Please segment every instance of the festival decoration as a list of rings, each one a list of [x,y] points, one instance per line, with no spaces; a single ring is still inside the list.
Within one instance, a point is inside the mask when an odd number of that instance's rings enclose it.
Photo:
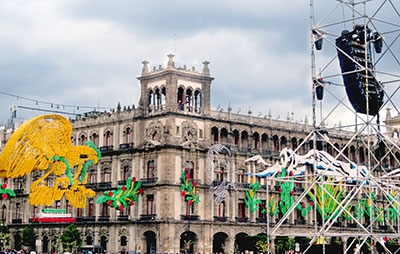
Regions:
[[[274,215],[275,215],[279,212],[279,208],[278,201],[279,203],[279,198],[276,198],[273,196],[272,195],[268,204],[268,208],[269,214],[273,216]],[[265,209],[261,212],[264,213],[266,212],[266,209]]]
[[[340,211],[341,210],[337,209],[339,205],[339,201],[342,195],[345,188],[341,187],[342,183],[340,181],[337,185],[329,184],[324,184],[320,185],[316,185],[307,193],[312,200],[316,205],[317,209],[321,216],[324,216],[324,219],[328,219],[333,213],[335,218],[340,215]],[[330,177],[326,180],[329,182],[336,180]]]
[[[388,197],[390,201],[393,205],[393,208],[391,205],[388,210],[389,212],[389,214],[388,214],[391,219],[393,223],[396,223],[396,219],[397,217],[400,213],[398,203],[398,198],[396,198],[396,192],[397,191],[393,190]]]
[[[143,189],[141,188],[142,182],[140,181],[136,181],[136,177],[131,177],[127,180],[126,185],[119,185],[116,190],[105,191],[103,195],[99,197],[96,203],[105,203],[109,206],[117,209],[122,210],[128,206],[128,205],[133,206],[138,200],[138,195],[143,193]]]
[[[252,213],[253,213],[260,207],[257,205],[262,203],[261,200],[256,198],[256,192],[261,186],[258,181],[256,183],[254,178],[251,178],[250,190],[247,190],[246,193],[245,203],[249,208]]]
[[[181,194],[189,203],[189,205],[195,205],[198,201],[199,203],[199,195],[196,195],[195,189],[196,190],[197,183],[195,180],[193,183],[188,181],[190,177],[187,173],[186,176],[184,171],[183,170],[182,175],[183,183],[181,187]]]
[[[3,183],[1,186],[0,191],[0,199],[5,200],[3,199],[7,199],[9,197],[15,197],[16,195],[14,191],[8,188],[7,187],[7,183]]]
[[[87,142],[85,146],[72,146],[71,141],[72,126],[68,120],[61,116],[57,115],[42,115],[29,120],[20,126],[13,134],[8,141],[0,157],[0,177],[7,178],[12,178],[24,176],[29,174],[34,170],[48,171],[41,177],[32,183],[30,187],[29,203],[33,205],[51,205],[53,201],[59,200],[65,195],[73,207],[81,208],[85,207],[87,197],[92,197],[96,194],[93,190],[87,189],[84,185],[87,180],[86,170],[88,166],[99,161],[101,154],[92,142]],[[48,182],[46,178],[53,174],[56,178],[53,186],[46,185]]]
[[[214,200],[217,205],[229,199],[229,194],[228,190],[231,188],[236,189],[235,185],[231,183],[233,183],[232,177],[234,173],[235,167],[230,150],[226,146],[219,144],[213,144],[209,149],[207,153],[208,169],[210,173],[210,181],[214,181],[214,173],[216,168],[220,168],[221,164],[225,164],[223,165],[226,166],[228,173],[228,179],[225,179],[216,186],[212,186],[210,189],[210,198],[214,198]],[[221,154],[227,154],[228,158],[225,156],[221,156]]]
[[[336,180],[341,181],[345,179],[350,182],[355,181],[359,181],[359,177],[373,177],[365,166],[358,165],[352,162],[348,163],[338,160],[337,160],[327,152],[311,149],[306,155],[299,155],[295,153],[290,149],[284,148],[280,153],[281,161],[275,164],[263,171],[258,173],[247,173],[247,175],[254,175],[260,177],[271,177],[276,176],[281,169],[285,168],[287,172],[293,174],[293,176],[297,176],[305,174],[307,165],[311,165],[317,174],[329,177],[334,177]],[[245,161],[260,161],[258,155],[254,156]],[[398,172],[400,176],[400,170]],[[314,165],[319,165],[315,167]]]
[[[42,213],[39,213],[37,217],[32,218],[32,222],[75,222],[77,218],[73,218],[71,214],[67,213],[66,214],[66,209],[42,209]]]

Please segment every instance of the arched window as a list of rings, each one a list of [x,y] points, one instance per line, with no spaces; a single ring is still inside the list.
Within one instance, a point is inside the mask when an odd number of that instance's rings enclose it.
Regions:
[[[237,147],[239,147],[239,143],[240,137],[239,139],[240,134],[239,136],[239,132],[238,130],[234,130],[233,132],[234,138],[234,145]]]
[[[87,182],[91,184],[93,184],[97,182],[97,171],[94,169],[90,169],[88,175],[88,180]]]
[[[185,166],[185,175],[189,175],[189,179],[194,179],[194,163],[191,161],[186,161]]]
[[[105,146],[111,146],[112,144],[112,134],[110,130],[107,130],[105,134]]]
[[[292,145],[292,149],[294,152],[297,148],[298,144],[297,145],[297,140],[294,136],[291,140]]]
[[[215,142],[213,143],[218,143],[219,141],[219,137],[218,128],[216,127],[212,127],[211,132],[211,139]]]
[[[223,128],[222,128],[220,133],[221,137],[221,142],[223,143],[227,143],[228,141],[228,133],[227,129]]]
[[[225,177],[226,171],[225,172],[225,167],[223,166],[221,166],[215,169],[215,178],[216,176],[215,180],[218,182],[223,182]]]
[[[286,137],[282,136],[281,139],[280,143],[281,149],[287,146],[287,141]]]
[[[122,180],[126,180],[124,181],[128,180],[131,175],[131,174],[130,170],[131,172],[129,165],[125,165],[123,166],[122,175]]]
[[[195,111],[197,113],[201,113],[201,92],[198,90],[196,90],[195,93],[195,103],[194,101]]]
[[[21,219],[21,205],[20,203],[16,203],[15,210],[15,219]]]
[[[124,132],[125,140],[124,139],[125,143],[132,143],[132,129],[129,127],[127,127]]]
[[[79,145],[84,145],[87,140],[87,138],[85,134],[82,134],[79,138]]]
[[[148,111],[151,112],[152,112],[153,104],[153,92],[151,89],[148,93]]]
[[[127,237],[125,236],[121,236],[120,240],[120,244],[122,247],[126,247],[127,245]]]
[[[177,99],[178,109],[183,111],[184,109],[184,90],[181,86],[179,89],[178,87]]]
[[[86,242],[85,240],[86,244],[87,245],[92,245],[93,243],[93,237],[89,235],[87,236],[86,237]]]
[[[244,148],[248,148],[248,135],[247,131],[242,131],[241,136],[241,147]]]
[[[109,207],[106,203],[102,203],[102,207],[101,216],[108,217],[109,215]]]
[[[259,148],[260,150],[260,137],[258,133],[256,132],[254,133],[253,134],[253,139],[254,149],[258,150]]]
[[[274,135],[273,137],[274,149],[275,153],[277,151],[279,151],[279,140],[278,136]]]
[[[160,110],[161,108],[161,94],[159,89],[157,88],[155,91],[155,95],[154,93],[155,99],[155,107],[154,105],[155,112]]]
[[[154,179],[156,177],[155,168],[155,164],[154,160],[150,160],[149,162],[148,160],[147,167],[147,178],[150,179]]]
[[[71,143],[72,145],[76,145],[76,138],[73,136],[71,136]]]
[[[268,150],[268,135],[264,133],[263,135],[262,133],[261,140],[261,148],[264,150]]]
[[[99,141],[98,134],[96,133],[92,133],[92,135],[90,137],[91,141],[97,146],[98,146],[98,139]]]
[[[161,92],[161,108],[162,110],[165,109],[166,99],[166,88],[164,87],[162,87]]]
[[[107,243],[108,241],[106,236],[101,236],[100,239],[100,244],[103,250],[107,250]]]
[[[192,98],[193,96],[192,91],[191,89],[187,89],[186,91],[185,102],[186,108],[188,112],[192,112],[193,110],[193,98]]]

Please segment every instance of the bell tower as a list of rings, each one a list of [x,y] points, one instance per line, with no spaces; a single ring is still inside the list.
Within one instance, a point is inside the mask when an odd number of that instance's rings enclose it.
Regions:
[[[150,70],[148,61],[143,61],[142,75],[138,79],[141,85],[141,91],[140,106],[144,108],[145,115],[156,114],[162,112],[177,112],[186,114],[207,115],[210,110],[210,87],[213,79],[210,75],[209,64],[208,60],[203,62],[203,68],[202,72],[195,71],[195,67],[188,69],[185,64],[183,67],[176,67],[174,61],[174,54],[169,54],[166,68],[160,65]]]

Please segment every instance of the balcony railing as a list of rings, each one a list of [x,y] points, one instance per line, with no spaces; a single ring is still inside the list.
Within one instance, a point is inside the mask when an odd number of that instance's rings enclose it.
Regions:
[[[119,150],[128,150],[133,148],[134,144],[135,143],[123,143],[125,144],[120,144],[119,146]]]
[[[22,219],[12,219],[12,224],[21,224],[22,223]]]
[[[112,145],[110,146],[104,146],[100,147],[100,151],[103,153],[104,152],[109,152],[113,151],[113,146]]]
[[[117,220],[120,221],[129,221],[129,215],[118,215]]]
[[[181,215],[181,220],[185,220],[186,221],[190,220],[191,221],[195,221],[199,220],[199,215]]]
[[[154,184],[156,183],[158,179],[157,177],[152,177],[154,178],[142,178],[141,180],[143,185],[144,184]]]
[[[235,217],[236,222],[243,223],[244,223],[248,222],[248,217]]]
[[[156,216],[158,215],[155,214],[141,214],[140,216],[140,220],[147,221],[154,221],[156,220]]]
[[[98,222],[106,222],[110,221],[110,216],[99,216],[98,218]]]
[[[127,181],[128,180],[119,180],[118,183],[118,185],[125,185]]]
[[[99,189],[110,188],[111,186],[111,182],[101,182],[97,184],[97,186]]]
[[[217,222],[226,222],[228,217],[226,216],[214,216],[214,221]]]
[[[256,218],[256,222],[259,223],[266,223],[267,222],[267,218]]]

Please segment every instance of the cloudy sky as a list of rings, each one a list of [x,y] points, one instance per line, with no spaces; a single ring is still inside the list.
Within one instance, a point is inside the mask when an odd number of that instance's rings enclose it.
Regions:
[[[56,106],[60,104],[96,106],[114,108],[119,101],[123,105],[137,105],[139,98],[139,83],[136,78],[140,75],[143,60],[148,60],[151,66],[166,65],[168,53],[175,53],[176,66],[194,66],[201,71],[203,60],[211,61],[210,70],[215,80],[212,85],[212,108],[221,107],[225,111],[230,101],[235,112],[247,113],[250,105],[254,115],[266,115],[270,108],[274,118],[286,119],[287,112],[293,112],[294,119],[300,121],[307,114],[311,119],[311,108],[309,20],[309,1],[289,0],[255,0],[251,1],[221,0],[184,1],[178,0],[161,1],[101,0],[92,1],[86,0],[39,0],[35,1],[0,1],[0,91],[35,100],[31,101],[0,94],[0,123],[7,123],[10,105],[17,104],[21,106],[81,113],[90,109]],[[18,109],[18,120],[30,118],[43,112],[26,109]],[[40,101],[53,102],[53,108]],[[320,10],[320,15],[329,10]]]

